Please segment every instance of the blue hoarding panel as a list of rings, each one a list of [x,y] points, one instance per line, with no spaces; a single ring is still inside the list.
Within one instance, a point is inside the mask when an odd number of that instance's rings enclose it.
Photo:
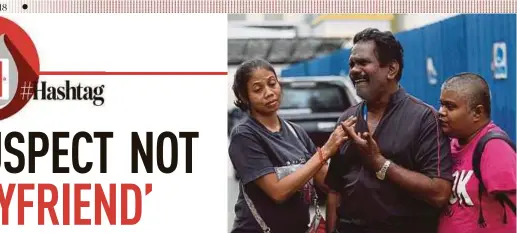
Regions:
[[[465,26],[467,29],[465,33],[466,37],[465,42],[467,49],[467,70],[481,74],[486,80],[491,89],[492,103],[491,109],[492,117],[495,123],[499,125],[515,140],[515,133],[516,79],[516,58],[515,54],[516,48],[516,18],[515,14],[507,15],[465,15],[466,22]]]

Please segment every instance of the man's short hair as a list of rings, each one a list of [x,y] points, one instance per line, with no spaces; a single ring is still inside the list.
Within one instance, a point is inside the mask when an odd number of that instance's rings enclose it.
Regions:
[[[442,86],[442,90],[451,90],[457,92],[461,96],[465,98],[470,109],[472,109],[477,106],[480,105],[484,106],[485,113],[489,118],[491,115],[491,96],[489,87],[486,81],[479,75],[475,73],[465,72],[454,75],[445,81]]]
[[[353,39],[353,43],[354,45],[359,42],[363,42],[372,41],[375,43],[375,53],[377,58],[382,66],[384,66],[391,62],[395,60],[399,63],[400,68],[396,78],[397,82],[401,79],[403,68],[403,48],[399,41],[395,38],[393,34],[389,31],[382,32],[377,29],[373,28],[367,28],[362,31],[356,34]]]

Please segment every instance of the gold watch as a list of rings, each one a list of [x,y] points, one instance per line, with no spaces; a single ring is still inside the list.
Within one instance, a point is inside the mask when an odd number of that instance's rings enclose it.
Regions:
[[[391,163],[391,161],[390,160],[386,160],[385,162],[379,171],[376,172],[376,177],[380,180],[384,180],[386,176],[386,173]]]

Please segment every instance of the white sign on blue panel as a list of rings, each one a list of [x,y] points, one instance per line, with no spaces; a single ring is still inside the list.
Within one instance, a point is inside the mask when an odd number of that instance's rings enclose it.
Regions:
[[[492,66],[493,74],[495,79],[507,79],[507,74],[508,70],[507,63],[507,47],[505,42],[497,42],[493,44],[493,62]]]

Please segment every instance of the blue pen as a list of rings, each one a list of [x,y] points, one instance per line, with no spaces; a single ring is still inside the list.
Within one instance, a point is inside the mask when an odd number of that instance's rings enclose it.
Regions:
[[[366,122],[367,122],[367,107],[366,102],[363,106],[363,117]]]

